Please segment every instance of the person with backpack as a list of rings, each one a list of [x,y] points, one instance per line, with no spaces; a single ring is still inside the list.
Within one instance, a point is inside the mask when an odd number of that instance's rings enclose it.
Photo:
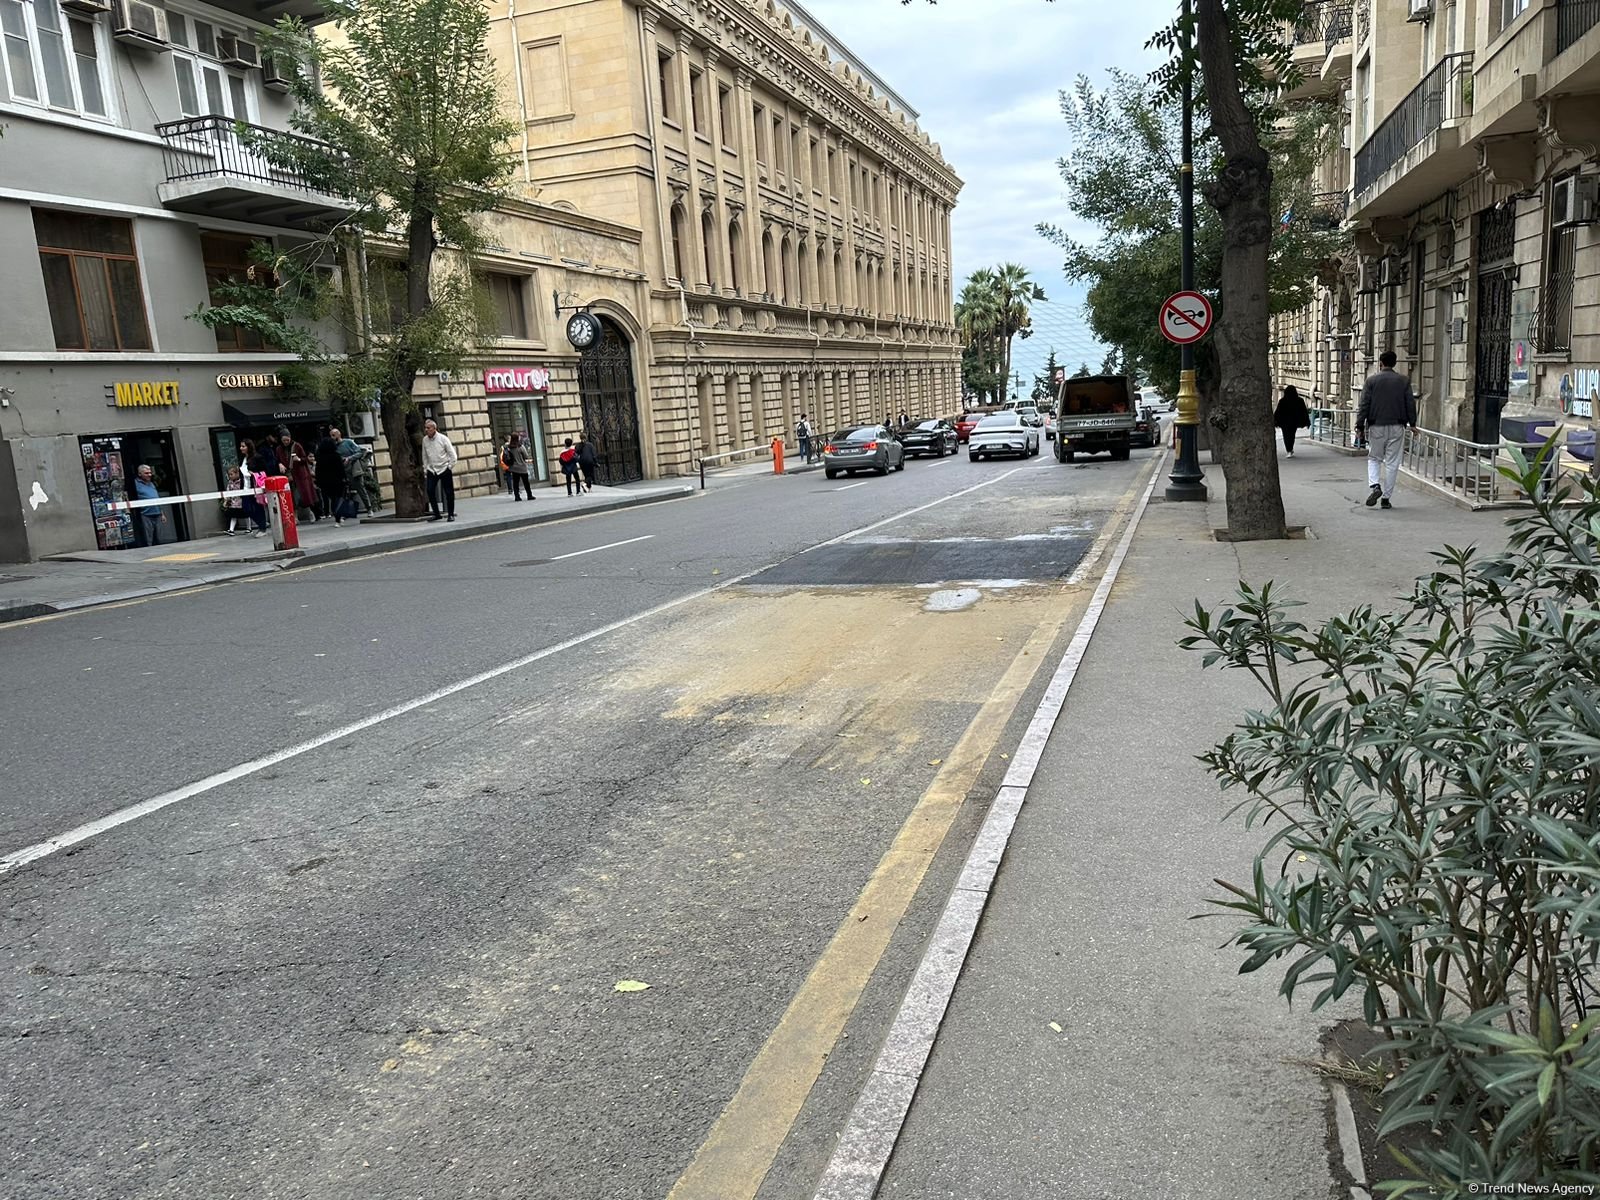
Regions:
[[[802,415],[796,427],[796,435],[802,460],[807,463],[812,462],[812,432],[807,413]]]
[[[578,455],[571,437],[565,439],[563,448],[558,457],[564,477],[568,495],[582,494],[582,484],[579,478],[579,470]]]

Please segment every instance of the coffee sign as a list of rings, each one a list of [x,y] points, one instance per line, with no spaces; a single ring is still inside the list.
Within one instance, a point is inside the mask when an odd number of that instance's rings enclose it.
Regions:
[[[281,379],[274,373],[218,374],[215,381],[219,389],[274,388],[281,386]]]
[[[548,392],[550,383],[550,374],[548,368],[538,367],[507,366],[486,369],[483,376],[486,393],[491,395],[509,393]]]

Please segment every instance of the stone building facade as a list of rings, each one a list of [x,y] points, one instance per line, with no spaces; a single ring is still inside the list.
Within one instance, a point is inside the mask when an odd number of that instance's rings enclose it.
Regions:
[[[942,416],[959,408],[959,347],[952,315],[950,217],[961,183],[903,101],[797,4],[781,9],[769,0],[598,0],[578,6],[553,0],[492,4],[490,46],[508,86],[508,105],[519,129],[517,169],[529,211],[496,217],[503,250],[490,269],[521,274],[527,306],[538,308],[538,338],[506,341],[501,360],[548,368],[548,391],[539,395],[546,447],[583,428],[594,437],[611,481],[690,474],[702,456],[761,446],[791,433],[802,412],[831,427],[895,412]],[[581,354],[564,344],[560,319],[577,306],[600,317],[606,336]],[[480,379],[442,385],[472,392]],[[441,398],[446,406],[478,396]]]
[[[1506,415],[1587,424],[1600,378],[1600,32],[1600,2],[1585,0],[1334,0],[1306,5],[1306,18],[1292,35],[1303,75],[1299,96],[1338,98],[1343,114],[1343,147],[1324,163],[1328,205],[1339,210],[1353,239],[1350,251],[1325,267],[1312,305],[1274,321],[1274,376],[1330,407],[1355,403],[1363,379],[1384,349],[1393,348],[1420,394],[1422,424],[1477,443],[1498,441]]]

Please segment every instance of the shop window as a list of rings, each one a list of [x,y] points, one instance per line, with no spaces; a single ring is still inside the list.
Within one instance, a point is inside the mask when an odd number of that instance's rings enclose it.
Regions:
[[[272,286],[273,280],[270,269],[253,261],[251,256],[254,239],[237,235],[203,232],[200,236],[203,261],[210,303],[214,306],[228,302],[217,294],[222,284],[251,281],[264,286]],[[257,331],[239,326],[216,326],[214,330],[218,350],[224,352],[259,352],[276,348]]]
[[[144,299],[130,221],[36,208],[33,214],[40,260],[57,349],[102,351],[149,350],[151,346]]]
[[[669,52],[658,52],[658,82],[660,95],[661,117],[666,122],[676,123],[680,122],[679,106],[673,81],[673,54]]]
[[[408,317],[408,272],[406,263],[398,259],[376,257],[369,261],[368,274],[369,306],[373,333],[381,335],[390,334],[407,323]]]
[[[495,333],[500,338],[524,340],[531,338],[527,317],[526,294],[527,276],[488,272],[486,279],[488,291],[493,304],[496,316]]]
[[[4,44],[4,64],[11,98],[99,118],[109,118],[105,66],[110,57],[103,42],[103,30],[92,20],[69,17],[54,0],[0,0],[0,39]]]

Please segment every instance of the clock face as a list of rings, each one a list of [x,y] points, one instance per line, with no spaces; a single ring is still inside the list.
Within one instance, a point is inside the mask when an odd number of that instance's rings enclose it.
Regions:
[[[599,330],[598,322],[587,313],[577,313],[570,318],[567,327],[567,336],[570,344],[579,349],[587,348],[596,340]]]

